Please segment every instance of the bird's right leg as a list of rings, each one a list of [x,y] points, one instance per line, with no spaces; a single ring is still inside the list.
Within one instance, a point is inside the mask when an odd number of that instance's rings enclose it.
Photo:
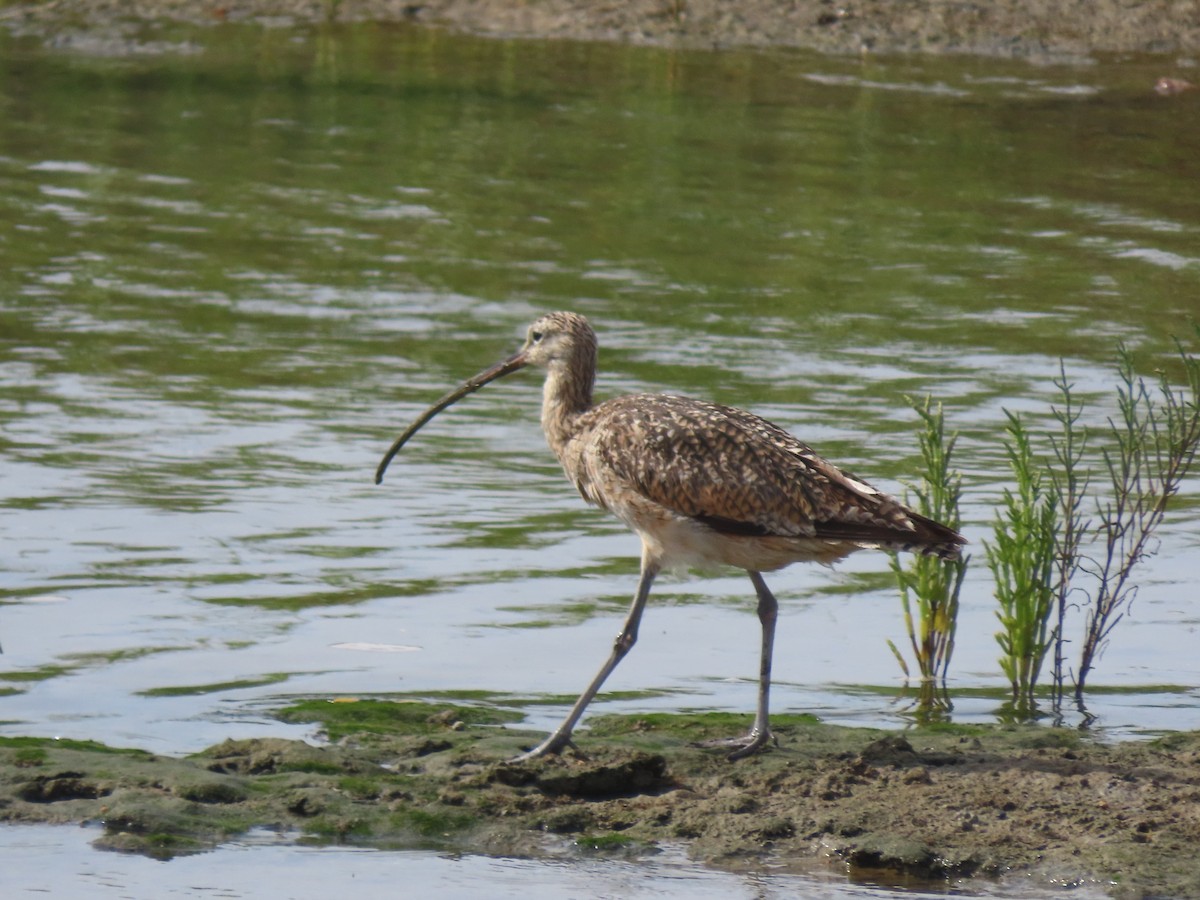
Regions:
[[[536,747],[512,760],[516,762],[531,760],[545,755],[559,752],[571,743],[571,736],[574,728],[589,704],[608,677],[636,642],[639,625],[653,581],[660,569],[659,564],[644,557],[639,585],[622,630],[614,642],[612,653],[590,684],[579,697],[567,717],[549,737]]]
[[[749,571],[749,575],[755,588],[758,598],[757,614],[760,621],[762,634],[757,708],[753,725],[749,733],[742,737],[698,742],[697,746],[723,748],[731,751],[727,758],[732,761],[752,755],[775,739],[769,727],[769,698],[774,640],[778,611],[778,603],[759,572]]]

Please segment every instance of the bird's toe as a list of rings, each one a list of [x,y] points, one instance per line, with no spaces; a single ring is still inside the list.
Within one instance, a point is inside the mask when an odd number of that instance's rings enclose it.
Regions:
[[[777,739],[769,729],[755,728],[745,735],[731,738],[707,740],[693,743],[692,746],[708,749],[716,749],[728,751],[727,759],[733,761],[753,755],[763,749],[767,744],[778,745]]]
[[[570,735],[561,735],[556,733],[552,735],[536,747],[512,759],[511,762],[515,763],[526,762],[552,755],[557,755],[568,748],[582,757],[582,754],[571,739]]]

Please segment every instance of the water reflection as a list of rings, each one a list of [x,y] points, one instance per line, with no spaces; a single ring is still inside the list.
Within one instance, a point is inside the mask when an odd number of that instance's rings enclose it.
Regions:
[[[554,862],[419,852],[383,852],[343,847],[297,848],[283,836],[260,830],[211,854],[177,857],[168,864],[137,856],[111,853],[99,855],[86,849],[87,829],[43,826],[0,827],[0,846],[7,850],[6,883],[11,891],[60,895],[83,891],[96,898],[159,895],[194,897],[326,896],[338,894],[351,880],[357,897],[394,896],[398,884],[412,891],[440,891],[448,895],[551,900],[565,896],[640,898],[674,897],[767,900],[790,897],[869,898],[884,895],[877,886],[848,884],[823,872],[800,876],[772,869],[734,873],[695,867],[678,848],[668,847],[654,855],[636,859],[591,859]],[[972,885],[971,895],[1009,897],[1033,896],[1019,886],[1005,888],[986,884]],[[947,883],[944,888],[912,885],[902,895],[913,900],[945,896],[956,887]],[[1084,887],[1074,887],[1071,896],[1087,898],[1103,896]]]

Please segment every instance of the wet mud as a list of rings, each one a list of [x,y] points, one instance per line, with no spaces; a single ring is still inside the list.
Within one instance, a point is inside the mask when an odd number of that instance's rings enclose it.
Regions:
[[[1115,897],[1200,897],[1200,733],[1181,733],[1149,742],[1099,743],[1076,731],[1032,726],[934,726],[897,732],[831,727],[804,715],[780,718],[777,747],[737,763],[692,743],[739,732],[745,718],[726,714],[596,717],[579,737],[579,751],[525,764],[508,761],[540,736],[504,724],[520,715],[484,708],[369,699],[349,702],[313,699],[279,711],[282,720],[313,723],[313,742],[272,739],[227,741],[183,760],[88,743],[36,738],[0,738],[0,821],[101,825],[97,847],[162,856],[202,851],[255,827],[275,828],[297,840],[532,856],[600,853],[642,855],[663,844],[684,845],[698,862],[741,870],[766,866],[807,872],[824,865],[876,883],[952,885],[971,879],[997,879],[1038,891],[1061,885],[1091,886]]]

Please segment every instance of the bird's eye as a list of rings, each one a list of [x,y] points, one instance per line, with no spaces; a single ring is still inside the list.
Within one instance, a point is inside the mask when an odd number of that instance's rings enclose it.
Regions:
[[[544,336],[543,332],[539,331],[534,331],[530,333],[530,338],[533,343],[538,343],[542,340]]]

